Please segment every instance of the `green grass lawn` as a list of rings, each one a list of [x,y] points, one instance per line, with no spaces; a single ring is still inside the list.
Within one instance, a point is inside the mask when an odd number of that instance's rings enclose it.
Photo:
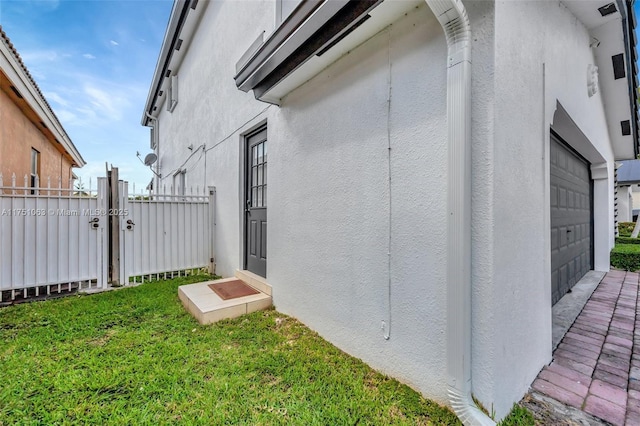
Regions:
[[[0,309],[0,424],[181,424],[314,425],[459,424],[457,418],[447,409],[425,399],[405,385],[376,372],[359,360],[345,354],[296,321],[273,310],[257,313],[207,326],[200,326],[182,307],[177,297],[177,286],[204,278],[191,277],[157,282],[92,296],[73,296],[62,299],[24,304]]]

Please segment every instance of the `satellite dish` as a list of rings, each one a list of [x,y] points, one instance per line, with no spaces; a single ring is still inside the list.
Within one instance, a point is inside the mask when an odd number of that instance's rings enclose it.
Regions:
[[[150,166],[156,162],[157,160],[157,155],[154,153],[150,153],[145,156],[144,163],[146,166]]]

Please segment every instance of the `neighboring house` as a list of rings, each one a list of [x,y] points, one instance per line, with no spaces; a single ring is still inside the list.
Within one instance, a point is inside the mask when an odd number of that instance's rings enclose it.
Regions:
[[[636,222],[637,218],[637,217],[640,212],[640,208],[635,208],[635,206],[640,206],[640,184],[636,185],[631,186],[632,196],[632,204],[634,207],[632,212],[633,218],[632,216],[632,221]]]
[[[69,188],[72,177],[72,167],[83,167],[85,162],[57,118],[5,32],[0,28],[0,172],[5,186],[11,184],[12,175],[16,175],[16,185],[22,187],[25,183],[24,179],[27,175],[27,187],[39,186],[46,187],[50,179],[51,186],[57,188],[59,184],[64,188]]]
[[[639,190],[640,178],[640,160],[627,160],[625,161],[620,161],[617,168],[616,193],[616,218],[618,222],[627,222],[634,221],[633,217],[638,214],[633,212],[635,206],[640,206],[640,203],[634,201],[640,194]]]
[[[472,407],[470,392],[501,418],[523,394],[552,355],[552,305],[589,270],[607,271],[614,238],[614,162],[634,158],[638,154],[635,91],[636,78],[632,5],[621,1],[364,1],[175,1],[141,123],[152,128],[151,147],[158,156],[156,187],[216,186],[215,259],[218,274],[231,277],[236,269],[248,269],[265,277],[273,290],[273,302],[279,311],[294,316],[345,351],[421,391],[425,395],[453,407],[466,422],[488,420]]]

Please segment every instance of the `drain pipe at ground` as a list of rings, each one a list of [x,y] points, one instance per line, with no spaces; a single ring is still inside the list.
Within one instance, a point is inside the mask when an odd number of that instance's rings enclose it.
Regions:
[[[448,171],[448,189],[447,214],[448,218],[447,287],[447,360],[448,395],[451,406],[464,425],[495,425],[494,421],[476,407],[471,396],[471,241],[471,103],[471,30],[466,10],[461,0],[425,0],[445,32],[448,47],[447,70]]]

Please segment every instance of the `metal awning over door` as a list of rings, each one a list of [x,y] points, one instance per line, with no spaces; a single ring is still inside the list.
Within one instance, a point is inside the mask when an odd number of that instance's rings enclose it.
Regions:
[[[551,264],[552,304],[556,303],[563,296],[592,268],[592,190],[589,163],[571,150],[552,133],[550,149],[550,177],[551,249]]]

